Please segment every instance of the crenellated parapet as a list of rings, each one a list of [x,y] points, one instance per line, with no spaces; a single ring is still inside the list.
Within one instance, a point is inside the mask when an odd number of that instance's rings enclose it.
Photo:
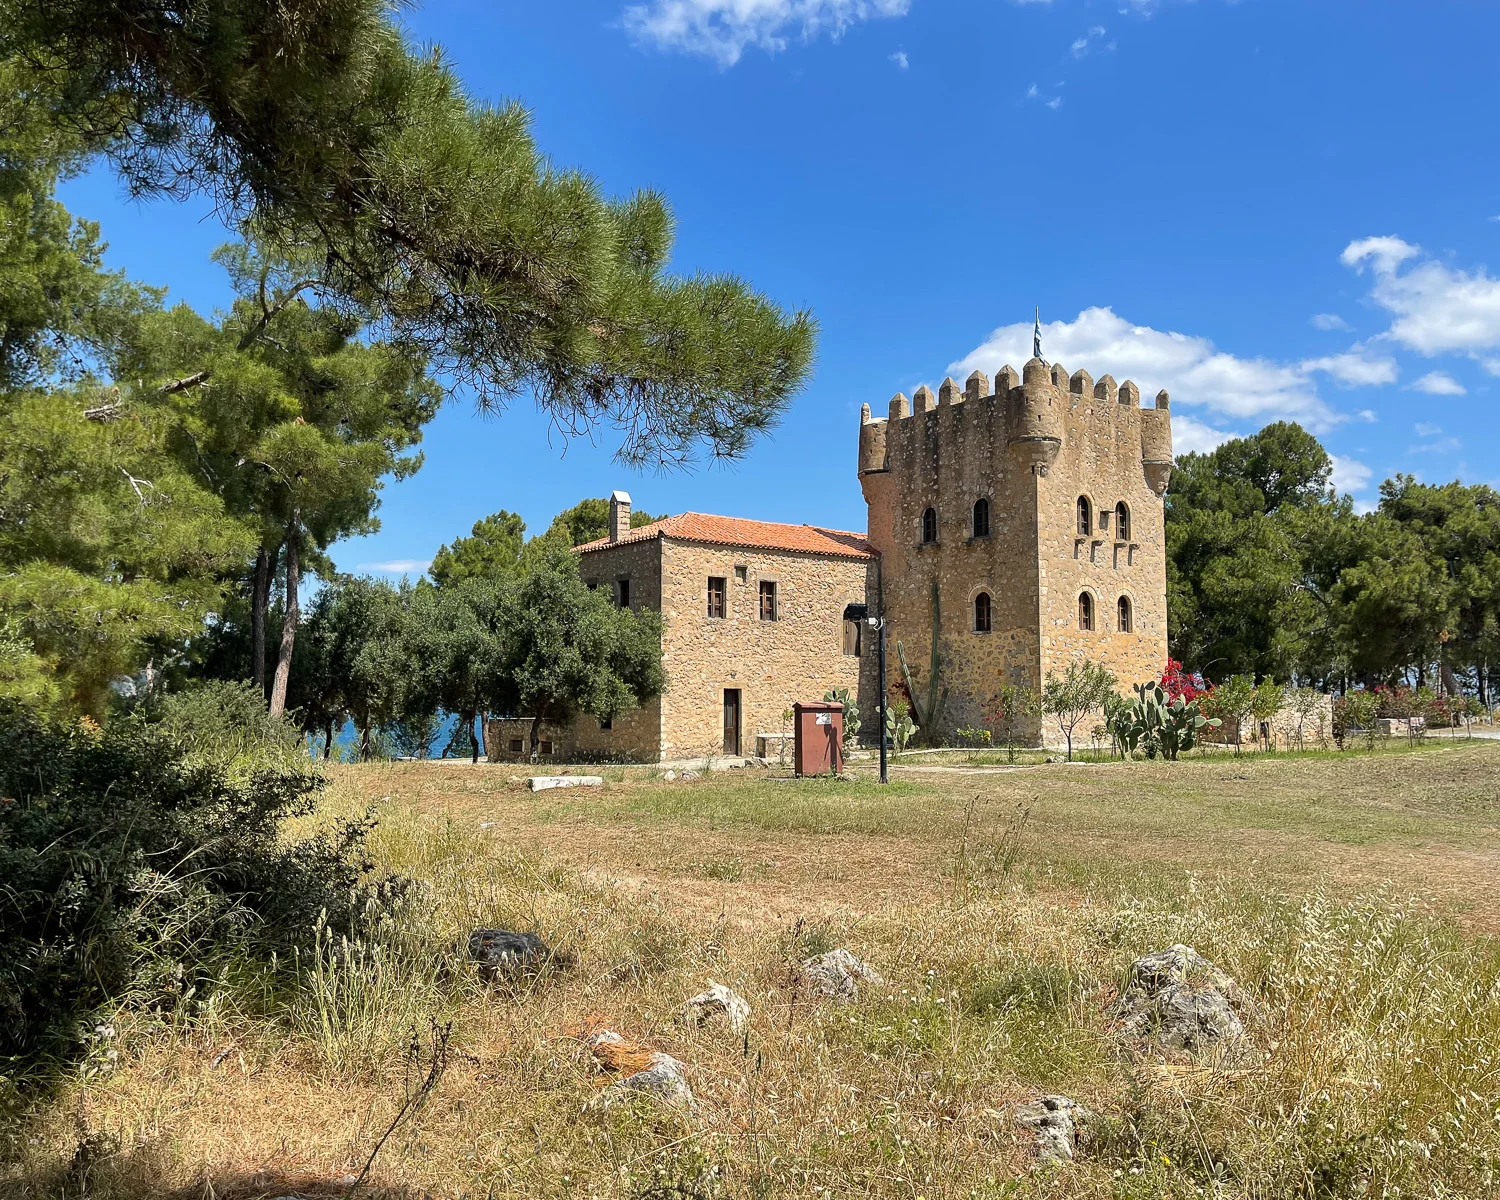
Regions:
[[[1122,436],[1139,443],[1141,468],[1152,491],[1161,496],[1174,466],[1168,393],[1160,392],[1154,409],[1141,409],[1140,388],[1130,379],[1118,384],[1109,373],[1096,379],[1082,368],[1070,375],[1065,367],[1035,358],[1026,363],[1021,374],[1007,364],[994,376],[993,389],[986,373],[974,370],[962,386],[946,377],[935,394],[927,385],[918,386],[910,402],[902,392],[892,398],[886,419],[872,417],[868,404],[862,408],[859,444],[859,474],[889,470],[890,440],[906,421],[935,421],[940,438],[948,429],[972,431],[979,422],[990,423],[989,435],[1018,463],[1039,476],[1046,476],[1070,436],[1116,445]]]

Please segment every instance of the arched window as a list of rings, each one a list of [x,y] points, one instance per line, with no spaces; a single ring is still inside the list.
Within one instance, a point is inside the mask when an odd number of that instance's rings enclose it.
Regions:
[[[973,602],[974,610],[974,631],[980,633],[987,633],[991,631],[992,609],[990,594],[981,591],[975,597]]]
[[[921,528],[921,540],[923,544],[930,544],[937,541],[937,515],[934,508],[929,507],[922,513]]]
[[[988,500],[983,497],[974,502],[972,517],[972,535],[977,538],[990,536],[990,508]]]
[[[1131,537],[1130,526],[1130,510],[1124,501],[1119,501],[1116,506],[1116,540],[1123,541],[1129,541]]]
[[[1083,537],[1090,536],[1092,531],[1091,506],[1087,497],[1079,496],[1077,503],[1077,535]]]
[[[1094,630],[1095,626],[1094,599],[1089,592],[1084,592],[1079,595],[1078,602],[1078,624],[1081,631],[1090,632]]]
[[[1128,597],[1122,595],[1118,601],[1118,632],[1128,634],[1133,632],[1133,617],[1131,601]]]

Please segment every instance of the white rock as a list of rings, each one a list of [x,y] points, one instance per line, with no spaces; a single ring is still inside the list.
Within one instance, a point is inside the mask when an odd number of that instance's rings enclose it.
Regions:
[[[644,1095],[668,1107],[691,1111],[696,1104],[687,1080],[685,1064],[661,1051],[652,1054],[651,1065],[643,1070],[632,1074],[605,1088],[591,1105],[606,1109],[628,1101],[633,1095]]]
[[[604,778],[596,776],[539,776],[527,778],[527,788],[533,792],[558,788],[581,787],[598,787],[603,785]]]
[[[697,1027],[705,1024],[717,1017],[723,1016],[732,1032],[740,1033],[750,1021],[751,1006],[738,994],[726,986],[710,980],[706,989],[686,1002],[679,1017],[680,1023]]]
[[[677,777],[676,771],[668,769],[663,776],[664,781],[670,782],[675,780]]]
[[[840,1003],[851,1003],[859,998],[861,984],[880,986],[885,983],[882,976],[847,949],[841,947],[804,961],[800,971],[801,978],[814,992]]]
[[[1039,1156],[1043,1162],[1068,1161],[1074,1159],[1078,1146],[1080,1127],[1087,1125],[1093,1114],[1067,1097],[1058,1095],[1047,1095],[1035,1102],[1016,1106],[1015,1117],[1017,1124],[1034,1133]]]

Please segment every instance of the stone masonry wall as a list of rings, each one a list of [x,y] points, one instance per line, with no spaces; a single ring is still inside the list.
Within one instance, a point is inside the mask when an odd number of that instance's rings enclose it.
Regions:
[[[993,708],[988,702],[1002,682],[1037,684],[1035,477],[1011,461],[1006,451],[1007,427],[1004,403],[992,395],[968,397],[947,388],[935,400],[923,388],[915,399],[917,412],[887,423],[885,472],[863,476],[870,505],[869,538],[881,552],[881,597],[888,620],[888,683],[894,690],[902,679],[897,642],[904,653],[918,695],[925,695],[929,677],[932,628],[932,584],[937,582],[939,601],[939,652],[943,660],[942,681],[950,689],[940,725],[944,732],[979,722]],[[973,599],[982,590],[991,597],[991,632],[975,632]],[[989,535],[973,536],[973,506],[981,497],[989,502]],[[922,514],[930,506],[937,511],[937,541],[922,544]]]
[[[661,758],[662,728],[661,699],[655,699],[616,718],[608,730],[595,717],[581,716],[559,735],[560,753],[569,759],[655,761]],[[620,581],[629,581],[631,608],[638,610],[659,610],[661,601],[662,539],[654,538],[596,549],[580,556],[580,574],[586,583],[609,591],[618,602]]]
[[[752,755],[756,732],[781,732],[783,712],[798,700],[820,700],[829,689],[844,687],[867,698],[873,695],[874,658],[869,637],[859,658],[844,654],[843,612],[848,604],[865,604],[874,569],[872,562],[798,553],[702,545],[667,539],[662,560],[664,639],[664,663],[669,683],[662,701],[663,759],[724,754],[723,694],[726,689],[741,690],[741,751]],[[707,616],[707,581],[711,575],[727,579],[725,618]],[[777,582],[778,620],[761,621],[758,608],[759,580]]]
[[[1091,659],[1113,670],[1126,694],[1133,683],[1159,678],[1167,660],[1164,504],[1148,484],[1142,464],[1141,411],[1132,391],[1121,389],[1126,400],[1094,395],[1091,387],[1086,394],[1066,393],[1063,447],[1038,488],[1043,676],[1049,671],[1064,671],[1071,660]],[[1086,590],[1094,597],[1095,630],[1079,629],[1079,595]],[[1091,533],[1086,538],[1078,535],[1077,501],[1087,496],[1091,512]],[[1124,595],[1131,602],[1132,631],[1119,630],[1118,601]],[[1129,507],[1129,537],[1121,538],[1114,510],[1121,500]]]
[[[997,377],[993,394],[986,376],[975,371],[962,391],[949,379],[936,395],[921,387],[910,402],[898,394],[885,422],[862,418],[858,467],[869,514],[869,540],[882,552],[880,594],[888,617],[892,689],[902,678],[894,646],[900,640],[918,693],[925,694],[929,672],[934,581],[940,600],[939,650],[949,695],[938,729],[945,736],[993,711],[991,700],[1002,682],[1041,686],[1048,670],[1062,670],[1073,657],[1104,662],[1120,678],[1122,691],[1138,680],[1158,677],[1166,659],[1164,510],[1143,466],[1141,411],[1133,384],[1118,389],[1107,376],[1098,385],[1083,371],[1071,379],[1059,368],[1051,369],[1049,399],[1060,445],[1046,474],[1038,474],[1009,448],[1011,437],[1040,431],[1024,422],[1019,375],[1008,368]],[[1086,587],[1095,594],[1095,630],[1078,630],[1078,592]],[[991,633],[975,630],[974,597],[984,590],[991,598]],[[1080,494],[1090,497],[1091,536],[1076,537],[1076,503]],[[974,537],[973,506],[982,497],[990,503],[990,534]],[[1113,509],[1123,499],[1130,509],[1130,537],[1117,540]],[[923,545],[921,515],[930,506],[937,511],[937,540]],[[1132,632],[1120,632],[1116,606],[1122,593],[1132,601]],[[1147,440],[1171,453],[1165,410]],[[1053,743],[1058,732],[1036,721],[1028,736]],[[1110,513],[1103,529],[1097,521],[1100,510]]]

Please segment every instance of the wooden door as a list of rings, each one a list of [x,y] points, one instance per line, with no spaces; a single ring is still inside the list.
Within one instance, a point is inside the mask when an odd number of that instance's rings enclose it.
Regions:
[[[723,694],[723,753],[737,757],[741,755],[741,693],[739,689],[726,689]]]

